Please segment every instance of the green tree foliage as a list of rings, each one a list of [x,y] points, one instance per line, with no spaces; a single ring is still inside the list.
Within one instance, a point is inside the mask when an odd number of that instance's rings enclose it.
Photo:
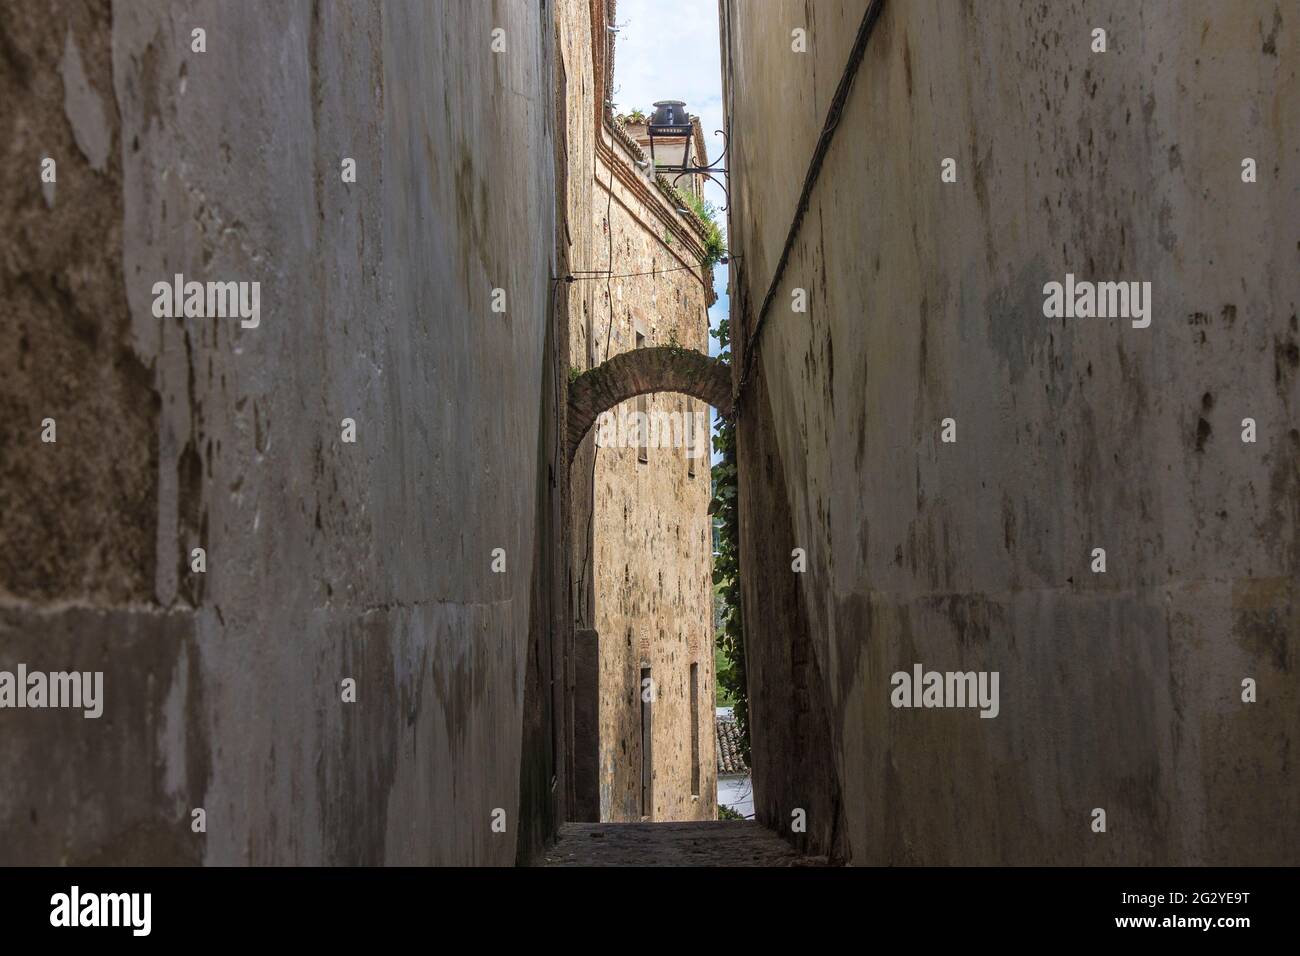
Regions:
[[[719,624],[714,637],[724,665],[717,667],[716,678],[726,695],[731,698],[740,738],[740,746],[746,762],[750,763],[747,686],[742,628],[737,497],[737,472],[734,422],[720,417],[713,441],[715,451],[721,456],[712,469],[713,498],[708,512],[714,517],[715,550],[712,580],[719,605]],[[720,320],[715,334],[721,346],[720,359],[730,361],[729,319]]]

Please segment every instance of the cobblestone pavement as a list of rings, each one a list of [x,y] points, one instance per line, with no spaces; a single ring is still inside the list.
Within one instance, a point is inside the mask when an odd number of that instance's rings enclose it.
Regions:
[[[545,853],[545,866],[790,866],[825,865],[825,859],[804,857],[770,830],[756,823],[740,821],[704,821],[680,823],[573,823],[562,825],[556,844]]]

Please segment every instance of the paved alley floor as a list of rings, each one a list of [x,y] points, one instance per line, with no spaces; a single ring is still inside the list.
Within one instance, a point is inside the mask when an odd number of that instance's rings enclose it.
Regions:
[[[768,829],[756,823],[744,821],[702,821],[678,823],[572,823],[561,826],[556,844],[545,853],[545,866],[792,866],[825,865],[824,858],[805,858]]]

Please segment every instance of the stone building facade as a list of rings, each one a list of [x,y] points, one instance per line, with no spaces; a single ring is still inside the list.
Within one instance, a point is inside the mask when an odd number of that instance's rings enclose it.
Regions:
[[[573,602],[577,626],[571,680],[575,711],[573,736],[576,818],[617,821],[713,819],[717,808],[712,721],[714,692],[711,583],[709,407],[697,399],[671,392],[634,397],[611,410],[580,446],[569,475],[573,486]],[[649,167],[647,152],[606,106],[613,66],[612,1],[573,4],[559,40],[567,90],[570,260],[576,281],[567,284],[571,374],[577,374],[628,350],[656,345],[708,352],[708,308],[713,299],[711,266],[703,266],[705,226]],[[678,186],[697,193],[700,186],[686,178]]]

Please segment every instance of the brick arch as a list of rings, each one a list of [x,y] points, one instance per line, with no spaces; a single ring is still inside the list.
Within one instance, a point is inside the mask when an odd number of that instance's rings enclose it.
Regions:
[[[706,402],[724,416],[732,414],[732,382],[730,365],[699,352],[679,347],[661,346],[639,348],[621,353],[575,378],[569,385],[567,407],[568,456],[571,461],[584,438],[601,413],[630,398],[650,392],[678,392]]]

